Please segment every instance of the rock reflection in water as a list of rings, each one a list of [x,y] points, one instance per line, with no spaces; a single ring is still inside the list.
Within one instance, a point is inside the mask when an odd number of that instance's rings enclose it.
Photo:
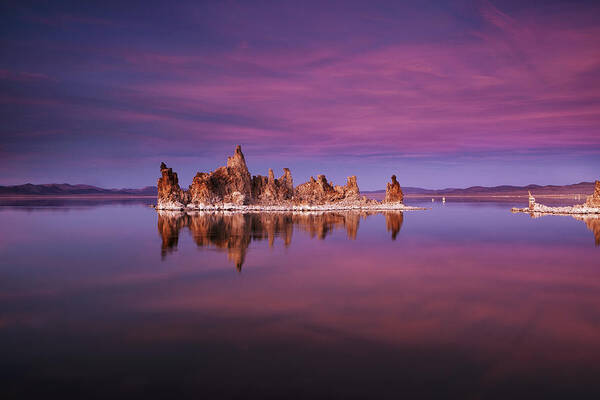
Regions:
[[[386,223],[386,228],[388,232],[391,231],[392,240],[396,240],[397,235],[401,228],[403,221],[403,213],[399,212],[391,212],[389,213],[385,213]]]
[[[576,217],[576,219],[584,221],[588,229],[593,232],[595,239],[595,244],[596,246],[600,246],[600,216],[587,216],[585,217]]]
[[[582,221],[586,224],[587,228],[593,233],[595,240],[595,245],[600,247],[600,216],[596,215],[587,215],[585,216],[569,214],[554,214],[536,213],[534,212],[529,214],[531,218],[538,218],[551,215],[553,216],[560,215],[566,216],[570,216],[577,220]]]
[[[307,232],[311,238],[325,239],[329,234],[338,229],[345,229],[349,239],[354,240],[357,235],[360,219],[375,214],[385,214],[387,232],[391,232],[392,239],[395,240],[403,222],[403,212],[360,212],[286,213],[240,213],[218,212],[197,212],[189,213],[173,211],[158,211],[158,231],[162,239],[161,254],[163,258],[177,248],[180,230],[187,227],[190,231],[196,244],[201,247],[213,247],[227,252],[229,258],[240,272],[245,259],[248,248],[252,240],[268,240],[269,246],[273,246],[275,237],[280,237],[286,247],[290,245],[294,228]]]

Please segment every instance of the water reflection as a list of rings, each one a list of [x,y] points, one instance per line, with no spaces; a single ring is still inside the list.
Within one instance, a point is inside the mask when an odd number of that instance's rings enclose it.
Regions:
[[[89,209],[95,208],[101,206],[107,206],[122,205],[126,206],[139,205],[149,205],[156,201],[155,197],[143,196],[132,197],[88,196],[69,196],[59,197],[55,196],[41,197],[7,197],[0,197],[0,209],[8,210],[27,211],[46,211],[57,210],[63,212],[67,212],[71,209],[75,208],[80,209],[84,208]]]
[[[227,252],[229,260],[235,264],[237,270],[241,271],[250,242],[258,240],[267,240],[272,248],[275,237],[280,237],[286,247],[291,244],[294,227],[307,233],[312,238],[323,240],[334,231],[345,229],[348,239],[355,240],[357,235],[360,220],[374,214],[385,214],[387,232],[391,232],[391,239],[395,240],[402,226],[403,220],[403,212],[368,212],[354,211],[350,212],[300,213],[259,213],[199,212],[190,213],[167,211],[158,211],[158,232],[162,239],[161,254],[163,258],[177,248],[180,231],[184,228],[188,228],[196,244],[201,247],[213,247]]]
[[[593,232],[595,239],[595,244],[596,246],[600,246],[600,216],[588,216],[586,217],[575,217],[576,219],[584,221],[588,229]]]
[[[523,214],[511,215],[506,204],[460,203],[449,200],[443,208],[438,200],[428,211],[410,213],[407,225],[398,213],[371,215],[356,213],[300,214],[163,214],[144,206],[69,207],[70,212],[0,208],[0,351],[5,379],[0,381],[0,398],[41,398],[51,392],[54,398],[170,397],[241,398],[361,398],[394,399],[398,397],[478,399],[533,398],[600,398],[600,270],[591,232],[598,233],[599,218],[548,217],[534,220]],[[250,273],[236,274],[228,252]],[[158,248],[161,243],[167,259],[162,263]],[[179,245],[179,254],[167,254]]]
[[[600,216],[596,215],[588,215],[580,216],[582,215],[562,214],[550,214],[551,215],[556,215],[571,216],[575,219],[584,222],[589,230],[593,233],[595,240],[595,245],[600,247]],[[534,212],[529,214],[533,218],[539,218],[545,216],[549,216],[549,214],[541,213]]]

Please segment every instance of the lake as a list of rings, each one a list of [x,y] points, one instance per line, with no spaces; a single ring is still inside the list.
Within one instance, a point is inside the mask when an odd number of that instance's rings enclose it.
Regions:
[[[0,199],[0,394],[2,398],[320,398],[464,398],[600,398],[600,219],[578,220],[569,216],[532,217],[509,212],[511,206],[526,206],[526,198],[512,202],[406,200],[409,205],[431,207],[424,211],[369,213],[159,213],[148,206],[155,199],[62,199],[20,200]]]

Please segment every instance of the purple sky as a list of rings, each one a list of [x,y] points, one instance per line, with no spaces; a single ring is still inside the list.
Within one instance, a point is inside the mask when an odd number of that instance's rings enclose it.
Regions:
[[[161,160],[178,172],[181,184],[188,185],[196,171],[208,171],[224,164],[236,144],[241,144],[252,173],[266,175],[269,166],[280,176],[282,167],[290,167],[296,184],[319,172],[342,184],[347,175],[356,174],[362,190],[382,189],[393,172],[402,185],[432,188],[509,184],[565,184],[600,178],[600,10],[598,2],[550,1],[372,1],[296,1],[132,2],[3,2],[0,44],[0,185],[56,182],[85,183],[111,187],[137,187],[156,184]]]

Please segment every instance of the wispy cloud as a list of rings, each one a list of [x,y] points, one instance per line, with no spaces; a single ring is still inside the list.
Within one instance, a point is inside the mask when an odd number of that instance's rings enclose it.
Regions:
[[[25,81],[48,80],[52,80],[49,76],[43,73],[28,72],[22,71],[13,71],[2,69],[0,69],[0,80],[19,81]]]
[[[592,17],[600,13],[596,7],[578,5],[540,10],[518,4],[483,1],[470,5],[382,3],[374,6],[307,3],[303,9],[289,4],[271,6],[242,4],[177,4],[162,16],[160,10],[133,9],[126,15],[110,8],[77,9],[67,12],[59,7],[44,13],[20,13],[19,22],[23,15],[36,15],[24,34],[13,27],[14,34],[6,36],[0,64],[1,103],[6,116],[2,134],[11,142],[2,153],[31,150],[28,138],[45,131],[62,132],[72,154],[92,154],[119,141],[142,159],[162,148],[165,153],[186,156],[195,144],[201,154],[223,154],[235,143],[247,144],[257,156],[310,159],[330,156],[391,162],[395,155],[415,159],[487,158],[490,154],[510,160],[510,154],[540,154],[540,161],[550,154],[600,155],[600,63],[599,30]],[[55,27],[69,26],[68,32]]]

